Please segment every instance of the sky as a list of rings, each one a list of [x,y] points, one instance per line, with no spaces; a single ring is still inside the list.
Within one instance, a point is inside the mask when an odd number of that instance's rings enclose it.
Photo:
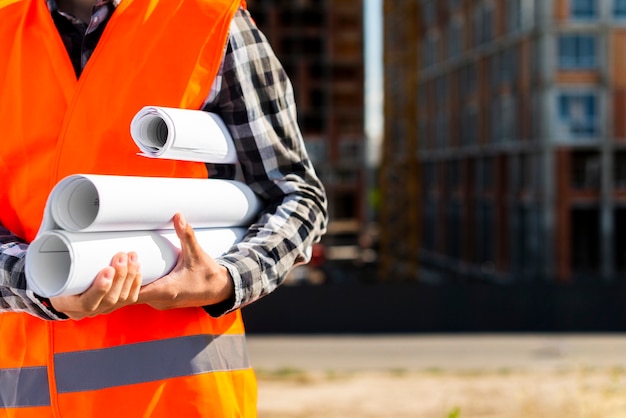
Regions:
[[[376,164],[379,160],[383,126],[383,93],[382,82],[383,68],[382,45],[382,0],[363,0],[364,5],[365,47],[365,128],[368,142],[367,151],[367,160],[369,164]]]

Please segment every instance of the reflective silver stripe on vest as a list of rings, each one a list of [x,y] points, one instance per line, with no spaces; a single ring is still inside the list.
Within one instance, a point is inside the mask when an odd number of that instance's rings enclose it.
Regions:
[[[22,368],[0,369],[0,408],[34,407],[43,406],[50,406],[50,394],[49,390],[47,368],[45,367],[26,367]]]
[[[239,370],[250,368],[244,335],[223,334],[225,335],[199,335],[132,344],[97,350],[62,353],[54,355],[56,381],[58,393],[78,392],[147,382],[211,372]]]

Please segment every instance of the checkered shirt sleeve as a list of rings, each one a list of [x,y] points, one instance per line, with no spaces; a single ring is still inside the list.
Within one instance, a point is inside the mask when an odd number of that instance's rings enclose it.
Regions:
[[[17,312],[25,312],[47,320],[66,319],[67,317],[53,309],[47,300],[36,295],[31,290],[27,290],[25,274],[24,275],[25,256],[28,245],[24,242],[13,235],[5,228],[0,225],[0,312],[8,311]]]
[[[265,203],[266,209],[250,228],[245,238],[231,251],[216,261],[227,268],[235,282],[235,298],[220,306],[206,307],[209,313],[217,315],[248,304],[271,292],[281,283],[289,269],[295,264],[309,261],[312,244],[318,241],[325,229],[327,220],[327,203],[324,189],[307,154],[297,119],[294,95],[290,81],[265,37],[254,24],[247,11],[240,10],[232,22],[230,38],[222,65],[211,95],[204,109],[218,113],[228,126],[236,145],[243,179]]]

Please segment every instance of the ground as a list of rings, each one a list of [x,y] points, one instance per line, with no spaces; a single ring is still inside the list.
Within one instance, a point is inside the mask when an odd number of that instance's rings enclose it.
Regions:
[[[259,418],[413,418],[417,417],[424,418],[525,418],[534,417],[626,418],[626,373],[621,370],[566,370],[558,372],[536,372],[504,370],[500,372],[450,372],[439,370],[420,372],[355,372],[347,374],[312,374],[303,372],[261,373],[259,379]]]
[[[433,336],[362,338],[338,337],[253,338],[250,344],[251,358],[255,362],[259,381],[259,418],[522,418],[626,418],[626,335],[536,336]]]

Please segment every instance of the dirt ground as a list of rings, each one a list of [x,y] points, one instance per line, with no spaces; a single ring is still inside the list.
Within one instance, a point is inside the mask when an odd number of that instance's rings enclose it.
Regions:
[[[259,418],[559,418],[626,418],[626,335],[605,336],[451,336],[384,338],[268,338],[251,340],[250,348],[259,381]]]
[[[626,372],[621,369],[608,370],[569,370],[548,372],[503,370],[499,372],[450,372],[439,370],[419,372],[357,372],[342,374],[312,374],[304,372],[287,371],[259,374],[259,418],[266,418],[441,418],[534,418],[538,417],[597,418],[626,418]]]

